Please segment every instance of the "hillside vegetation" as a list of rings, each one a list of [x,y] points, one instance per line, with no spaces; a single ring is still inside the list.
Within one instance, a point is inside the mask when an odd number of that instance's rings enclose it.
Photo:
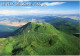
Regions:
[[[30,22],[29,23],[16,30],[16,31],[11,34],[12,35],[7,38],[0,38],[0,55],[5,55],[3,54],[8,55],[78,55],[79,53],[79,44],[78,44],[80,40],[78,40],[80,39],[72,35],[69,35],[56,29],[56,28],[51,25],[47,23],[42,23],[44,24],[40,23],[36,23]]]
[[[56,17],[52,17],[46,16],[48,17],[44,17],[46,22],[51,24],[52,25],[57,29],[66,33],[69,34],[74,35],[72,34],[80,33],[79,30],[80,27],[79,26],[80,22],[79,24],[80,20],[74,20],[70,18],[64,18]]]

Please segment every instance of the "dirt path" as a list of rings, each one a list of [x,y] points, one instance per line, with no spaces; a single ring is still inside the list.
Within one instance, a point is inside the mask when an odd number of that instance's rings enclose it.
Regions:
[[[52,34],[44,33],[36,32],[40,34],[52,35],[58,35],[56,34]]]
[[[1,48],[0,50],[0,54],[2,52]]]
[[[0,48],[0,54],[2,51]],[[0,47],[1,48],[1,45]]]

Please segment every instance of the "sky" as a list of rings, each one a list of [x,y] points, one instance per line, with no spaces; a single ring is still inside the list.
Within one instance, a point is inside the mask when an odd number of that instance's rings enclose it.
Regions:
[[[10,16],[23,15],[31,15],[44,14],[54,14],[52,15],[57,14],[79,14],[79,2],[77,1],[37,1],[33,2],[33,1],[28,2],[30,1],[26,1],[26,2],[30,3],[31,2],[34,4],[35,3],[39,3],[42,5],[40,6],[14,6],[16,5],[12,6],[1,6],[1,3],[3,2],[8,3],[6,2],[15,2],[11,1],[0,1],[0,16]],[[15,1],[16,2],[18,2],[23,3],[24,1],[22,1],[18,0],[20,1]],[[44,2],[47,6],[43,6]]]

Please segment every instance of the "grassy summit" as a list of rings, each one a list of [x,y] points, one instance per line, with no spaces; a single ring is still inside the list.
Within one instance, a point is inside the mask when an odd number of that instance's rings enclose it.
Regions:
[[[14,55],[12,54],[17,55],[59,55],[62,54],[60,55],[68,54],[66,55],[73,54],[79,54],[79,46],[78,41],[79,43],[79,38],[76,37],[71,35],[66,34],[63,32],[59,31],[51,25],[47,23],[42,23],[44,24],[40,23],[36,23],[30,22],[29,23],[16,30],[17,31],[13,32],[13,34],[7,38],[0,38],[0,55],[5,55],[3,54],[7,55],[5,54],[10,55]]]

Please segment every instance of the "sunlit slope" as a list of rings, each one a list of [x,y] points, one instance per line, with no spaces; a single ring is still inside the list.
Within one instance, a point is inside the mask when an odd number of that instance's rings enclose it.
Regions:
[[[1,38],[0,43],[0,54],[2,55],[7,54],[22,55],[57,55],[62,54],[60,55],[68,54],[66,55],[73,54],[79,54],[79,43],[78,45],[79,41],[79,38],[76,37],[71,35],[66,34],[57,30],[51,25],[47,23],[41,24],[43,23],[31,23],[31,22],[23,26],[17,30],[12,34],[13,35],[9,37],[4,39]]]

